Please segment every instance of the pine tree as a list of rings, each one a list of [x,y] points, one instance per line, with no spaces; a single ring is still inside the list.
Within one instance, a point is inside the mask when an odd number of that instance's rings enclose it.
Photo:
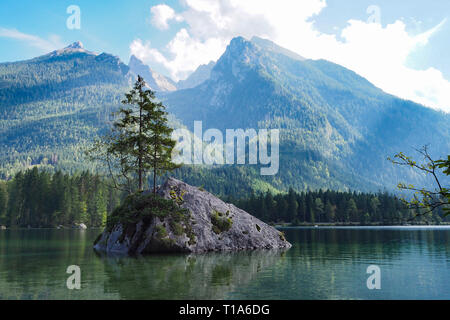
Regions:
[[[281,197],[277,202],[278,219],[277,219],[278,221],[282,220],[286,217],[288,208],[288,204],[287,200],[283,197]]]
[[[296,200],[296,196],[294,191],[291,187],[289,190],[288,197],[288,201],[287,214],[286,221],[290,221],[294,220],[297,216],[298,204]]]
[[[346,217],[347,221],[350,221],[355,222],[359,221],[358,213],[358,209],[357,208],[356,203],[353,198],[350,198],[347,204],[346,213]]]
[[[8,194],[6,184],[0,181],[0,225],[5,225],[6,223],[6,213],[8,201]]]
[[[149,125],[150,138],[149,141],[151,151],[148,155],[148,162],[153,171],[153,193],[156,194],[156,180],[158,175],[164,174],[164,172],[173,170],[181,166],[172,162],[172,152],[177,142],[171,138],[171,134],[174,130],[168,126],[167,113],[163,104],[161,103],[155,103],[153,108],[149,113],[150,120]]]
[[[308,192],[305,198],[306,214],[306,219],[305,221],[313,223],[315,220],[314,216],[313,201],[312,196],[310,192]]]
[[[268,192],[267,192],[264,200],[267,209],[267,213],[268,217],[267,216],[268,221],[273,221],[274,219],[274,214],[276,207],[276,203],[274,200],[272,193]]]
[[[24,202],[25,202],[23,189],[24,185],[24,175],[22,172],[18,172],[15,176],[13,182],[9,186],[10,190],[9,191],[9,204],[7,214],[7,221],[10,227],[17,227],[21,226],[21,223],[23,219],[24,213]]]
[[[325,209],[325,213],[326,221],[329,222],[334,222],[335,218],[335,208],[334,208],[329,200],[326,201]]]
[[[323,214],[324,210],[324,206],[322,201],[321,198],[316,198],[314,202],[314,206],[316,215],[318,222],[321,222],[322,220],[321,218]]]
[[[298,211],[298,216],[301,222],[306,222],[306,205],[305,196],[303,192],[302,194],[299,198],[298,203],[299,204]]]
[[[122,103],[128,107],[122,107],[118,112],[119,119],[115,122],[111,134],[105,137],[103,141],[98,143],[90,153],[93,159],[102,145],[106,145],[106,156],[111,166],[111,158],[115,159],[121,176],[126,178],[125,184],[129,193],[133,192],[133,179],[137,176],[137,191],[143,191],[145,178],[148,172],[153,172],[153,193],[156,193],[156,182],[157,176],[179,167],[171,161],[171,155],[176,143],[171,137],[173,129],[168,126],[167,113],[163,104],[155,101],[155,94],[152,90],[146,89],[146,84],[143,78],[139,76],[132,90],[126,94]]]

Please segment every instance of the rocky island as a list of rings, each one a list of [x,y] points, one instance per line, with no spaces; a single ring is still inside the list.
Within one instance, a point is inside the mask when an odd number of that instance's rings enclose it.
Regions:
[[[158,190],[157,197],[148,192],[128,197],[122,205],[114,211],[105,230],[97,239],[94,244],[94,250],[114,254],[129,254],[127,255],[176,252],[183,253],[200,253],[214,251],[232,251],[266,249],[287,249],[292,246],[285,238],[283,233],[265,223],[233,205],[224,202],[208,192],[170,177]]]

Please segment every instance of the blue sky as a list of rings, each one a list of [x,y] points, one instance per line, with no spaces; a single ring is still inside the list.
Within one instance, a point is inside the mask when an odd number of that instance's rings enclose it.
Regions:
[[[450,47],[450,11],[450,0],[421,1],[415,0],[301,0],[244,0],[188,0],[148,1],[136,0],[120,1],[116,0],[102,1],[75,0],[65,1],[1,0],[0,5],[0,62],[28,59],[80,40],[89,51],[114,53],[127,63],[131,53],[135,54],[154,69],[175,79],[183,79],[199,65],[218,58],[231,38],[237,35],[248,37],[256,35],[268,38],[308,58],[316,59],[322,58],[336,62],[357,72],[387,92],[422,103],[429,106],[450,111],[450,60],[448,54]],[[67,28],[66,21],[70,15],[66,11],[70,5],[77,5],[81,11],[81,28],[73,30]]]

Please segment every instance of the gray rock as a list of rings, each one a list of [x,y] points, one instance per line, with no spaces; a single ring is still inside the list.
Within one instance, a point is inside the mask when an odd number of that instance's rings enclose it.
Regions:
[[[168,217],[161,218],[155,217],[148,223],[140,222],[132,225],[116,224],[108,231],[104,231],[93,245],[96,250],[116,254],[141,254],[165,252],[175,252],[198,253],[213,251],[231,251],[265,249],[287,249],[292,247],[281,232],[233,205],[224,202],[212,194],[173,178],[169,178],[166,182],[157,192],[166,199],[175,199],[181,207],[187,209],[190,216],[183,225],[184,230],[190,230],[190,232],[177,233]],[[163,238],[158,231],[163,228],[165,229]]]
[[[75,229],[86,230],[87,228],[87,226],[83,223],[79,223],[81,224],[74,224],[73,227]]]
[[[6,230],[7,229],[6,226],[1,225],[0,228],[0,230]]]

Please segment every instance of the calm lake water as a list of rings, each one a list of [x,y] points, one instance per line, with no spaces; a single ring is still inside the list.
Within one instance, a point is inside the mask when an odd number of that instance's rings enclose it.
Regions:
[[[0,230],[0,299],[450,299],[450,227],[377,227],[331,228],[321,227],[317,228],[287,228],[283,230],[293,247],[285,252],[273,251],[205,254],[201,255],[162,255],[134,258],[101,256],[92,251],[92,244],[100,230]],[[66,286],[67,277],[66,270],[69,265],[78,265],[81,269],[81,290],[69,290]],[[378,265],[381,271],[381,290],[369,290],[365,284],[369,276],[366,272],[368,265]]]

